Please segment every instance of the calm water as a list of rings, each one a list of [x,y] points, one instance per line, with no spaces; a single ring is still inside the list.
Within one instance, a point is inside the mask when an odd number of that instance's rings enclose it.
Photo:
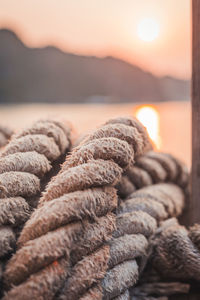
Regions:
[[[11,127],[16,131],[29,124],[33,121],[39,118],[54,117],[70,121],[78,134],[94,129],[94,128],[112,117],[128,115],[134,115],[136,109],[138,105],[125,104],[121,105],[96,105],[91,104],[87,105],[35,105],[5,106],[1,106],[0,113],[0,123]],[[191,149],[191,118],[190,113],[191,111],[189,102],[167,102],[165,103],[153,104],[160,116],[160,123],[159,128],[161,139],[161,150],[163,151],[172,153],[190,165]]]

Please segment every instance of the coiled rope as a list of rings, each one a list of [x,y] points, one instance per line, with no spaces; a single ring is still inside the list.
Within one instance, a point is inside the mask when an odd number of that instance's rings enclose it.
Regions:
[[[186,280],[192,280],[200,281],[200,224],[196,224],[187,230],[184,226],[181,226],[175,218],[174,218],[164,222],[161,227],[157,233],[153,242],[154,248],[154,252],[152,260],[153,265],[158,272],[164,277],[176,279],[176,278]]]
[[[104,241],[110,238],[115,226],[115,216],[111,213],[117,206],[117,195],[114,187],[120,179],[124,169],[132,163],[134,157],[142,154],[151,147],[143,128],[141,124],[134,120],[121,118],[111,121],[98,129],[84,140],[79,147],[75,148],[67,158],[60,172],[49,184],[41,199],[38,207],[27,222],[20,236],[18,244],[20,248],[8,263],[4,276],[7,287],[12,289],[4,297],[4,299],[29,299],[31,294],[31,299],[53,299],[63,285],[66,278],[73,278],[74,268],[80,279],[80,285],[75,294],[82,294],[96,281],[104,277],[108,265],[110,248]],[[88,273],[83,282],[81,276],[82,264],[94,267],[95,278]],[[70,251],[76,247],[79,237],[88,234],[88,241],[81,248],[77,247],[75,253]],[[76,263],[81,257],[89,252],[94,251],[88,263],[87,258]],[[95,226],[99,236],[89,236],[90,231]]]
[[[102,258],[102,248],[101,248],[87,256],[82,255],[82,260],[77,263],[72,270],[71,276],[67,281],[59,299],[79,299],[83,300],[102,299],[129,299],[130,297],[128,289],[134,285],[137,281],[145,260],[148,254],[149,243],[150,239],[155,232],[159,222],[173,216],[179,215],[182,211],[184,203],[184,194],[181,188],[173,184],[162,183],[153,185],[139,190],[131,195],[126,201],[122,202],[118,210],[116,218],[116,228],[112,235],[112,238],[105,244],[110,246],[109,257],[107,264],[108,269],[103,279],[101,279],[98,284],[93,284],[96,280],[96,274],[100,272],[99,266],[96,262],[98,255]],[[83,244],[89,242],[85,236],[79,240],[78,247],[81,248]],[[91,289],[88,290],[88,279],[90,276],[90,281]],[[87,291],[82,295],[84,290]]]
[[[166,153],[150,151],[137,159],[134,165],[131,165],[124,173],[121,180],[117,186],[119,196],[123,199],[130,195],[130,194],[136,190],[156,183],[167,182],[172,182],[178,185],[182,188],[187,192],[189,174],[186,165],[172,155]]]
[[[50,171],[57,161],[64,155],[65,155],[70,146],[70,128],[59,122],[51,120],[46,120],[44,121],[38,121],[29,128],[14,136],[9,143],[0,154],[0,240],[0,259],[1,267],[5,260],[7,255],[11,253],[16,247],[16,239],[22,226],[30,216],[32,210],[31,205],[35,204],[38,198],[47,178],[46,176],[50,177]]]

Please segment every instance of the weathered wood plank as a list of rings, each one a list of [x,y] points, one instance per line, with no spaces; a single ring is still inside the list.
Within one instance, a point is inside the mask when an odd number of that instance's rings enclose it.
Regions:
[[[191,177],[192,187],[192,196],[190,200],[190,204],[188,216],[188,224],[192,224],[196,222],[200,222],[200,0],[192,0],[192,35],[192,173]]]

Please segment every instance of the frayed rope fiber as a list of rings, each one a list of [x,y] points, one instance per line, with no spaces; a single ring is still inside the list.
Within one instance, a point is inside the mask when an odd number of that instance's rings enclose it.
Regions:
[[[154,249],[152,260],[153,265],[158,272],[164,277],[176,279],[189,280],[195,280],[200,281],[200,225],[196,224],[187,230],[184,226],[179,225],[178,221],[174,218],[164,222],[163,223],[160,229],[157,233],[153,241]]]
[[[0,154],[0,240],[0,261],[4,263],[6,261],[5,256],[10,254],[16,249],[16,240],[23,225],[27,220],[29,218],[32,211],[32,205],[36,205],[37,200],[42,190],[41,183],[45,184],[45,176],[50,173],[50,171],[54,165],[55,161],[58,161],[62,155],[65,155],[71,144],[70,137],[70,130],[69,126],[53,120],[45,120],[36,122],[30,127],[15,135],[13,135],[10,141]]]
[[[184,194],[181,188],[173,184],[162,184],[150,187],[140,191],[130,196],[130,198],[135,198],[128,202],[131,206],[124,205],[121,215],[124,216],[125,227],[127,231],[123,232],[123,221],[118,227],[118,231],[113,231],[113,238],[106,243],[110,246],[110,257],[108,261],[108,267],[110,270],[101,283],[97,283],[93,288],[93,286],[83,295],[83,299],[112,299],[124,294],[127,298],[128,293],[127,289],[137,281],[139,273],[139,267],[135,259],[147,256],[148,240],[154,233],[159,222],[173,216],[177,216],[181,214],[184,206]],[[79,299],[78,285],[83,285],[90,286],[83,278],[79,282],[77,271],[75,275],[67,281],[60,295],[60,299]],[[175,168],[174,172],[176,172],[173,180],[179,182],[178,178],[186,177],[184,184],[188,185],[188,173],[183,164],[176,162],[174,158],[169,159],[168,165],[172,161],[171,165]],[[164,176],[163,181],[169,180],[169,176]],[[87,260],[90,261],[92,254],[87,256]],[[153,204],[153,208],[148,204],[149,200]],[[163,170],[162,165],[157,173]],[[89,268],[86,263],[87,268],[85,275]],[[90,272],[94,269],[92,265]],[[75,272],[72,268],[72,274]],[[81,241],[78,242],[80,247]],[[95,279],[95,271],[93,275]],[[81,294],[84,292],[82,288]],[[83,238],[82,243],[85,243]],[[82,263],[82,268],[85,266]],[[120,217],[120,209],[119,214]]]
[[[94,283],[102,279],[107,271],[110,254],[110,245],[104,242],[110,239],[115,227],[115,216],[111,213],[117,206],[117,196],[115,186],[120,179],[123,171],[133,162],[134,158],[151,149],[151,145],[144,129],[138,121],[124,118],[109,121],[86,138],[66,159],[59,174],[51,180],[41,198],[38,207],[27,222],[19,238],[18,243],[19,248],[14,256],[10,260],[4,274],[5,283],[9,291],[5,294],[4,299],[51,299],[62,296],[61,290],[65,290],[65,281],[70,288],[68,299],[81,297]],[[86,242],[80,248],[80,241],[84,235]],[[73,284],[75,278],[79,284],[77,289]],[[11,152],[17,147],[14,145]],[[50,272],[50,278],[46,275]],[[42,280],[38,286],[38,280]],[[105,223],[103,228],[101,222]],[[37,264],[34,262],[38,258]],[[85,274],[83,270],[88,270]]]
[[[118,193],[122,199],[126,198],[129,195],[136,190],[156,183],[166,182],[170,182],[174,183],[178,185],[185,190],[185,193],[188,194],[187,188],[188,188],[189,177],[189,173],[187,167],[179,160],[170,154],[152,151],[149,151],[142,156],[137,159],[136,160],[135,164],[130,166],[124,173],[121,180],[117,185]]]
[[[161,221],[173,216],[179,215],[182,211],[184,204],[184,194],[181,188],[176,185],[167,183],[162,183],[146,187],[130,195],[128,199],[121,203],[117,210],[116,221],[116,227],[112,234],[112,238],[106,243],[110,248],[109,257],[107,263],[108,269],[104,277],[96,285],[91,287],[92,291],[88,291],[84,294],[83,299],[116,299],[121,297],[125,299],[129,299],[129,288],[136,284],[143,266],[144,262],[148,256],[148,251],[151,239]],[[66,283],[62,293],[59,299],[79,299],[77,291],[80,282],[76,281],[79,275],[77,274],[69,279]],[[82,270],[86,275],[90,267],[83,263],[84,259],[90,261],[92,254],[82,259]],[[153,199],[153,208],[147,203]],[[93,275],[95,279],[95,273]]]
[[[130,180],[136,184],[133,191],[139,188],[151,185],[158,182],[173,182],[181,187],[171,184],[160,184],[150,187],[129,195],[124,203],[122,202],[119,210],[118,229],[113,233],[113,237],[109,243],[110,247],[110,258],[108,264],[111,269],[110,275],[107,286],[102,287],[102,284],[98,284],[90,289],[84,294],[83,299],[112,299],[120,297],[126,297],[125,300],[130,298],[128,288],[136,282],[139,268],[136,263],[137,258],[147,256],[147,250],[150,243],[147,241],[154,233],[160,222],[172,216],[180,216],[184,207],[184,201],[189,179],[188,171],[185,165],[177,159],[168,154],[151,151],[136,159],[136,166],[130,166],[125,171],[121,181],[117,186],[124,188],[122,181],[124,177],[130,176]],[[131,258],[136,258],[134,266],[131,270],[135,270],[135,272],[125,272],[129,268],[123,262],[127,260],[131,260]],[[63,292],[62,299],[71,299],[68,293],[67,283]],[[74,279],[74,290],[76,290],[76,283]],[[124,228],[128,231],[123,232]],[[116,264],[116,272],[114,267]],[[127,278],[124,277],[127,273]],[[72,281],[69,282],[72,286]],[[105,290],[107,287],[108,291]]]
[[[113,299],[118,300],[143,299],[143,290],[148,294],[149,286],[144,284],[133,293],[130,288],[135,286],[151,252],[152,244],[155,249],[153,260],[158,270],[163,268],[159,250],[160,241],[163,233],[171,224],[167,219],[180,216],[184,208],[188,185],[188,172],[184,165],[178,160],[168,154],[153,152],[145,130],[137,120],[126,118],[118,118],[109,121],[93,133],[86,136],[67,158],[57,176],[53,177],[40,200],[37,208],[27,222],[18,240],[18,250],[8,263],[4,275],[6,290],[3,299],[33,299],[84,300]],[[197,224],[188,235],[195,246],[199,248],[199,228]],[[34,168],[34,175],[42,174],[45,170],[37,163]],[[18,222],[18,216],[14,216],[14,206],[10,211],[10,223]],[[22,164],[22,158],[18,156],[19,163],[27,171],[29,167],[27,156],[26,163]],[[13,155],[18,147],[14,143],[6,156]],[[48,160],[54,159],[50,149],[45,149]],[[188,285],[173,285],[174,289],[188,289]],[[167,285],[154,283],[157,292]],[[5,227],[5,235],[13,236],[9,226]],[[21,172],[12,168],[3,172]],[[6,160],[4,167],[3,161],[0,165],[4,169],[8,165]],[[26,146],[21,148],[26,150],[30,147],[28,141]],[[20,134],[17,138],[22,139],[27,135]],[[37,137],[34,141],[41,143],[41,138]],[[166,246],[161,240],[162,252]],[[170,275],[170,259],[169,258],[168,275]],[[12,199],[16,198],[12,189]],[[124,199],[118,199],[117,193]],[[62,139],[57,139],[58,146]],[[4,186],[11,190],[9,184]],[[36,136],[41,134],[36,130]],[[192,270],[190,275],[185,278],[191,278]],[[28,193],[32,193],[31,187]]]

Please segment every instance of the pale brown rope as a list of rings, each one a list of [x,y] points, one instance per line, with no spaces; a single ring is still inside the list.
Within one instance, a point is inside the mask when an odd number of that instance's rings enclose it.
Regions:
[[[141,125],[135,121],[133,123],[128,121],[131,125],[122,124],[116,120],[109,124],[103,126],[84,140],[80,146],[72,151],[72,153],[67,159],[60,172],[50,183],[40,202],[39,207],[26,224],[19,239],[19,246],[21,247],[9,262],[5,274],[5,280],[8,286],[17,285],[5,295],[4,299],[28,299],[31,294],[32,299],[52,299],[55,294],[60,288],[69,271],[68,264],[70,251],[77,236],[84,231],[87,222],[87,218],[93,218],[93,223],[96,218],[105,216],[117,206],[117,199],[114,187],[119,180],[122,172],[132,161],[135,153],[138,155],[143,153],[147,148],[147,142],[142,133]],[[91,283],[103,277],[106,271],[109,257],[109,246],[104,246],[94,253],[94,267],[99,269],[95,278],[82,285],[83,289],[87,289]],[[41,281],[40,286],[34,286],[37,280]],[[77,264],[77,271],[80,275],[80,268]],[[110,225],[107,218],[109,226],[114,229],[111,221]],[[99,244],[98,240],[97,244],[93,246],[94,250]],[[35,263],[34,257],[38,257],[37,263]],[[65,238],[63,241],[62,230],[64,233]],[[42,253],[38,256],[33,253]],[[24,278],[24,272],[26,272],[26,278]],[[50,271],[50,279],[47,278]],[[103,243],[106,238],[101,239]],[[57,243],[62,241],[62,245]],[[54,238],[50,238],[53,234]],[[110,219],[112,222],[112,215]]]
[[[128,289],[137,282],[140,272],[143,267],[143,261],[147,255],[150,239],[155,232],[160,221],[181,213],[184,205],[184,195],[180,187],[173,184],[166,184],[158,184],[141,189],[131,195],[129,199],[121,203],[116,219],[116,229],[113,233],[113,236],[108,243],[110,250],[108,264],[108,270],[103,280],[95,287],[91,290],[87,291],[82,299],[113,299],[116,297],[128,297]],[[80,299],[73,296],[80,285],[80,281],[76,281],[79,275],[76,271],[73,277],[70,278],[66,284],[61,299]],[[86,275],[89,269],[94,277],[93,268],[89,263],[93,254],[83,258],[82,267],[87,267],[87,271],[83,269],[82,273]],[[88,262],[86,265],[86,259]]]
[[[64,155],[69,148],[70,144],[70,130],[69,126],[65,126],[56,121],[50,120],[46,120],[42,121],[38,121],[30,127],[24,130],[17,135],[13,135],[11,140],[0,154],[0,239],[0,260],[4,261],[5,256],[13,252],[16,246],[16,238],[22,226],[30,216],[32,210],[30,204],[33,205],[39,196],[42,189],[41,184],[45,185],[45,176],[49,174],[53,164]]]
[[[136,190],[156,183],[165,182],[172,182],[178,185],[183,188],[187,193],[189,174],[186,165],[176,158],[170,154],[152,151],[149,151],[142,156],[137,159],[134,165],[130,166],[124,173],[120,182],[117,187],[118,188],[118,192],[121,198],[125,198],[129,195]]]

